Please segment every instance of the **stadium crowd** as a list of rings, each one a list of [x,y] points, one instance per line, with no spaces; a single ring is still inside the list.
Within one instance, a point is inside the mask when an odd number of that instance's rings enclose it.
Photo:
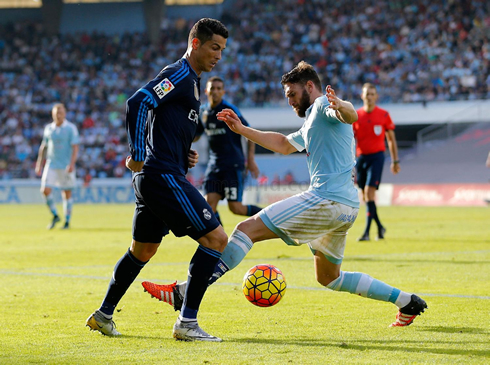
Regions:
[[[221,19],[230,30],[231,36],[221,62],[213,73],[227,80],[227,98],[239,107],[285,106],[286,102],[280,83],[281,75],[303,59],[314,65],[324,81],[334,86],[342,98],[358,101],[362,83],[371,82],[377,85],[381,103],[424,102],[440,100],[487,99],[490,95],[490,4],[484,0],[424,0],[376,1],[354,0],[347,3],[321,0],[237,0],[232,13],[225,13]],[[50,111],[55,102],[64,102],[68,111],[67,118],[78,126],[81,138],[77,175],[81,177],[120,177],[130,175],[123,165],[127,150],[126,133],[124,127],[125,101],[146,80],[152,79],[163,65],[173,62],[185,53],[188,28],[196,20],[166,19],[162,24],[162,35],[159,45],[151,45],[143,33],[108,35],[96,32],[88,34],[64,34],[48,37],[40,24],[27,22],[0,26],[0,179],[33,178],[35,161],[44,126],[50,122]]]

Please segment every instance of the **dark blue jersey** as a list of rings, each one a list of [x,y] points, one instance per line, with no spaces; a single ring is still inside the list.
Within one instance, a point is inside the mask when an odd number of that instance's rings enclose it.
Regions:
[[[242,139],[241,135],[234,133],[227,127],[226,123],[217,119],[216,114],[222,110],[228,108],[233,110],[245,126],[249,125],[235,106],[224,100],[214,108],[211,108],[210,104],[205,104],[201,110],[200,117],[202,123],[199,127],[198,132],[200,135],[204,131],[208,137],[209,151],[208,171],[213,170],[236,169],[244,169],[245,160],[242,145]]]
[[[185,175],[188,169],[188,155],[191,145],[196,133],[200,103],[200,79],[191,67],[187,60],[183,58],[178,61],[164,68],[157,77],[140,89],[127,101],[126,120],[126,126],[131,156],[134,161],[145,161],[143,171],[161,172]],[[148,110],[150,114],[148,119]]]

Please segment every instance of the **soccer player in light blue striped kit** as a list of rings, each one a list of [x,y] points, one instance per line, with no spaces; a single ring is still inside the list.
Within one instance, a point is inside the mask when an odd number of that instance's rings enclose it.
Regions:
[[[55,224],[60,221],[54,200],[51,194],[53,187],[59,187],[62,191],[63,208],[65,216],[65,221],[63,229],[68,229],[69,227],[73,203],[72,190],[76,185],[75,166],[78,155],[79,145],[79,134],[76,126],[72,123],[66,120],[66,110],[64,104],[58,103],[53,106],[52,111],[53,122],[47,125],[44,130],[42,142],[38,154],[35,170],[36,174],[40,177],[42,171],[41,186],[41,192],[45,198],[47,206],[53,215],[52,221],[47,228],[50,229],[54,228]],[[46,160],[46,163],[43,170],[43,165]]]
[[[330,85],[326,89],[326,95],[322,94],[321,81],[312,66],[303,61],[282,77],[281,83],[288,101],[299,117],[304,117],[305,121],[300,130],[287,136],[274,132],[264,132],[243,125],[237,115],[230,108],[218,113],[218,119],[225,121],[231,130],[268,149],[285,155],[305,150],[310,177],[310,188],[304,192],[270,205],[259,213],[238,224],[233,232],[211,279],[211,283],[238,265],[256,242],[280,237],[288,245],[308,244],[313,254],[317,281],[322,285],[333,290],[347,292],[369,298],[394,303],[399,309],[395,322],[391,326],[407,326],[428,307],[424,301],[415,295],[400,290],[362,273],[340,271],[345,248],[347,232],[357,218],[359,205],[358,194],[353,182],[353,169],[355,165],[354,144],[352,125],[357,119],[357,114],[352,104],[338,98]],[[149,286],[143,285],[153,297],[172,303],[177,310],[184,283],[177,285],[155,285],[154,290],[148,290]],[[171,300],[165,300],[170,292],[172,286]]]

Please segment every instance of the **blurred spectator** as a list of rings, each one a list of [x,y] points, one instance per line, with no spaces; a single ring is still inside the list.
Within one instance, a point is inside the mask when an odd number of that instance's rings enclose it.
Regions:
[[[293,173],[291,171],[287,171],[282,182],[282,184],[286,185],[290,185],[295,184],[297,183],[295,178],[294,177]]]
[[[258,179],[257,180],[259,185],[262,186],[268,185],[268,177],[266,175],[262,174],[258,177]]]
[[[274,174],[273,180],[272,180],[271,184],[274,185],[280,185],[281,183],[281,182],[280,178],[278,174]]]

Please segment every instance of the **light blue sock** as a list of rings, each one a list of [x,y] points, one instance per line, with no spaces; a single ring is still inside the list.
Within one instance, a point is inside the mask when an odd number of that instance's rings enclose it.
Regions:
[[[228,271],[233,269],[240,263],[250,250],[254,244],[249,237],[244,233],[236,229],[235,229],[229,238],[228,244],[223,252],[221,257],[215,268],[214,272],[212,276],[209,280],[209,285],[213,284],[213,283]]]
[[[48,207],[51,212],[54,216],[58,216],[57,211],[54,201],[54,200],[51,194],[46,196],[45,195],[45,200]]]
[[[408,304],[411,298],[411,295],[378,280],[373,278],[367,274],[355,272],[345,272],[341,271],[339,277],[326,286],[332,290],[339,291],[343,291],[369,298],[393,303],[401,308]]]
[[[63,199],[63,207],[65,215],[65,221],[68,222],[70,221],[73,205],[73,198],[68,198],[70,199]]]

